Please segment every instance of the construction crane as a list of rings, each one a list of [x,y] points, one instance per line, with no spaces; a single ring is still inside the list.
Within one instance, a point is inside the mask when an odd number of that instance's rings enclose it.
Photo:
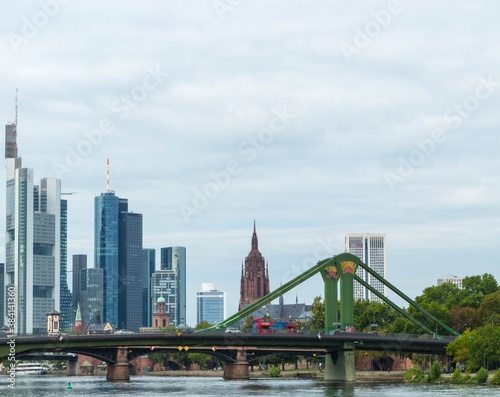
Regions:
[[[76,194],[76,192],[62,192],[61,195],[71,195]]]

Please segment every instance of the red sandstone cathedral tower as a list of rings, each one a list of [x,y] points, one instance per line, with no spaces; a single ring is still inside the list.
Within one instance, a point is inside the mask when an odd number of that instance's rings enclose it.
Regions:
[[[269,293],[270,291],[268,272],[268,268],[263,256],[258,249],[258,241],[256,231],[255,220],[254,225],[250,254],[245,258],[245,262],[242,266],[239,310],[240,310],[245,306],[254,302]]]

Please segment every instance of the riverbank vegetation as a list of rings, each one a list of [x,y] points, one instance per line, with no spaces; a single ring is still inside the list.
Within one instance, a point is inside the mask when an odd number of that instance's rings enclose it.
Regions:
[[[420,366],[416,366],[404,372],[404,381],[411,383],[442,383],[465,384],[484,384],[488,381],[489,375],[488,371],[484,368],[480,368],[475,375],[468,373],[463,374],[460,369],[455,369],[451,376],[443,377],[442,372],[441,364],[437,361],[432,364],[429,374],[426,375]],[[491,379],[490,384],[496,385],[500,384],[500,369]]]

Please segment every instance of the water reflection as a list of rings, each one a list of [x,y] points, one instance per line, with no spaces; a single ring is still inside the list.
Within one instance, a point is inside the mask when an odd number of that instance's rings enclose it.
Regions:
[[[339,396],[346,397],[351,397],[355,396],[355,390],[356,382],[325,382],[324,385],[325,390],[324,391],[324,397],[335,397]]]

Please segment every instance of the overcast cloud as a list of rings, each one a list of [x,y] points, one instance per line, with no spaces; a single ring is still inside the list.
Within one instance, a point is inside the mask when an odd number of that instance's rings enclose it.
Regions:
[[[195,324],[195,294],[203,282],[215,282],[220,290],[226,291],[228,316],[237,310],[241,265],[250,248],[253,219],[257,224],[260,250],[268,262],[272,290],[315,261],[344,251],[344,235],[349,232],[382,232],[387,234],[387,278],[412,298],[443,276],[491,273],[498,278],[499,234],[499,179],[500,28],[497,18],[500,7],[496,1],[358,1],[353,4],[337,1],[275,1],[247,0],[143,2],[54,0],[22,1],[4,0],[0,6],[2,17],[0,51],[0,111],[4,124],[14,120],[14,91],[19,88],[19,149],[25,165],[35,170],[35,179],[60,176],[69,203],[68,262],[73,254],[85,253],[93,266],[93,198],[106,190],[106,157],[111,161],[111,189],[129,201],[129,209],[144,215],[144,247],[186,246],[188,261],[188,323]],[[319,276],[285,296],[285,302],[309,302],[323,290]]]

